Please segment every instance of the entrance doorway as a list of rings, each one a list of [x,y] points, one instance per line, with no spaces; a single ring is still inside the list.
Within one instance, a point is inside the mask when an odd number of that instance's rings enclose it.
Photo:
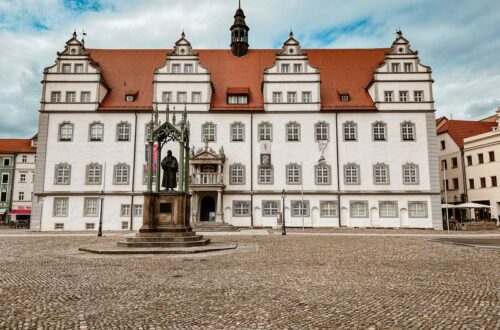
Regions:
[[[200,205],[200,221],[215,221],[215,211],[216,213],[215,204],[215,199],[210,196],[206,196],[201,200]],[[211,213],[212,213],[213,217],[213,219],[209,218]]]

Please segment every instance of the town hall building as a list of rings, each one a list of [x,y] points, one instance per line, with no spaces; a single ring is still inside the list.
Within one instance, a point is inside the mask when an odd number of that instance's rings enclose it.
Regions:
[[[431,69],[421,63],[418,54],[399,30],[391,47],[371,49],[304,49],[291,32],[281,49],[252,49],[249,44],[250,28],[246,25],[244,11],[239,7],[230,30],[230,49],[194,49],[183,32],[173,49],[136,50],[132,49],[89,49],[75,32],[53,65],[44,70],[43,77],[31,226],[33,230],[94,230],[102,218],[103,230],[137,230],[142,226],[143,194],[146,189],[146,163],[147,145],[153,122],[165,122],[168,110],[171,121],[180,120],[185,110],[190,126],[190,162],[191,222],[215,221],[245,227],[274,227],[283,208],[287,225],[313,227],[397,227],[442,229],[437,149]],[[177,144],[165,146],[177,154]]]

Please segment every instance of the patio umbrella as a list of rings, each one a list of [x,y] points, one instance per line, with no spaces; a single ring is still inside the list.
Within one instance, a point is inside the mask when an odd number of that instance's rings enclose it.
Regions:
[[[451,204],[441,204],[441,208],[443,209],[448,208],[457,208],[457,205]]]
[[[469,202],[467,203],[463,203],[455,206],[455,207],[460,208],[493,208],[492,206],[484,205],[485,204],[481,204]]]

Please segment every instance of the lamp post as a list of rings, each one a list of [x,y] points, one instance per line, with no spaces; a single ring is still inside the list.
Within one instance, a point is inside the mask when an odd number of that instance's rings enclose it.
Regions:
[[[102,190],[101,193],[99,197],[100,201],[100,213],[99,224],[98,233],[98,237],[101,237],[102,235],[103,216],[103,207],[104,193]]]
[[[286,235],[285,215],[285,200],[286,194],[284,188],[281,193],[282,201],[282,235]]]

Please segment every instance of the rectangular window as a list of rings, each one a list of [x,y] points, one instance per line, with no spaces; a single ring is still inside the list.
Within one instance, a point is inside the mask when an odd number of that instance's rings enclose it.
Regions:
[[[457,157],[453,157],[452,160],[452,168],[457,168],[458,166],[458,161]]]
[[[59,164],[61,165],[56,165],[56,173],[55,184],[69,184],[70,182],[70,177],[71,173],[70,166],[66,164]]]
[[[87,173],[86,184],[94,185],[102,183],[101,182],[101,171],[102,167],[98,164],[91,164],[87,166]]]
[[[384,94],[384,101],[387,102],[393,102],[393,91],[385,91]]]
[[[468,156],[466,157],[467,159],[467,164],[468,166],[472,166],[472,156]]]
[[[426,218],[427,216],[427,202],[408,202],[409,217],[412,218]]]
[[[497,177],[495,176],[491,176],[491,186],[493,187],[497,187]]]
[[[489,153],[488,151],[489,156],[489,160],[490,162],[494,162],[495,160],[495,155],[494,151],[490,151]]]
[[[273,103],[281,103],[282,101],[282,93],[280,92],[273,92]]]
[[[248,104],[248,95],[228,95],[228,104]]]
[[[7,193],[6,191],[2,191],[0,194],[0,202],[6,202],[7,198]]]
[[[271,141],[272,139],[272,125],[269,123],[263,123],[258,126],[259,130],[259,140],[262,141]]]
[[[56,217],[67,217],[68,215],[68,202],[69,202],[68,198],[54,198],[54,206],[53,215]]]
[[[84,216],[87,217],[97,217],[99,214],[99,198],[85,198],[84,201]]]
[[[290,103],[296,103],[297,99],[296,98],[297,93],[295,92],[287,92],[287,102]]]
[[[304,201],[300,200],[297,200],[293,201],[292,199],[291,204],[291,216],[294,217],[309,217],[309,201],[305,200]]]
[[[441,150],[445,150],[446,145],[444,140],[442,140],[441,142],[440,140]]]
[[[239,217],[244,216],[249,216],[250,214],[250,202],[248,201],[233,201],[233,216]]]
[[[90,101],[90,92],[86,91],[85,92],[81,92],[81,102],[84,103],[89,103]]]
[[[90,125],[90,141],[103,141],[104,131],[104,125],[100,123],[94,123]]]
[[[85,225],[85,229],[88,230],[94,230],[95,226],[95,224],[93,223],[86,223]]]
[[[64,228],[64,224],[62,223],[55,223],[54,225],[54,229],[57,230],[63,230]]]
[[[383,201],[379,202],[379,217],[384,218],[397,218],[398,216],[398,202],[396,201]]]
[[[421,102],[425,101],[423,99],[423,91],[414,91],[414,101],[417,102]]]
[[[356,141],[357,139],[357,126],[355,123],[351,122],[348,122],[343,124],[344,138],[345,141]]]
[[[117,130],[116,135],[117,141],[125,142],[126,141],[130,141],[130,134],[131,126],[127,123],[121,123],[117,125]]]
[[[444,179],[444,183],[446,190],[450,191],[449,190],[449,182],[447,178],[445,181]]]
[[[341,101],[344,102],[348,102],[350,98],[348,94],[342,94],[341,97]]]
[[[10,166],[10,158],[4,158],[3,163],[4,166]]]
[[[231,125],[231,141],[240,142],[244,141],[244,125],[240,123],[236,123]]]
[[[211,123],[207,123],[203,125],[202,126],[202,132],[203,140],[206,141],[214,142],[216,139],[216,128],[215,124]]]
[[[350,204],[350,214],[351,218],[368,218],[368,201],[351,201]]]
[[[350,185],[360,184],[359,183],[359,167],[356,165],[351,165],[353,164],[349,165],[344,166],[344,172],[345,184]]]
[[[187,93],[185,92],[177,92],[177,103],[186,103],[187,101]]]
[[[418,184],[418,166],[413,164],[409,164],[411,165],[403,165],[403,184]]]
[[[406,91],[399,91],[399,101],[402,102],[407,102],[408,100],[408,92]]]
[[[412,72],[412,63],[404,63],[404,71],[407,72]]]
[[[483,164],[484,162],[484,157],[482,153],[480,154],[478,154],[478,162],[479,164]]]
[[[400,64],[398,63],[392,63],[392,72],[400,72]]]
[[[76,102],[76,92],[69,91],[67,92],[66,93],[66,102],[68,103],[72,103]]]
[[[122,221],[122,230],[127,230],[128,228],[128,221]]]
[[[2,174],[2,184],[8,184],[9,182],[9,174]]]
[[[315,125],[316,140],[319,141],[325,141],[329,139],[329,128],[327,123],[321,122]]]
[[[201,103],[201,92],[192,92],[192,103]]]
[[[287,166],[287,184],[300,184],[301,182],[301,169],[300,165],[294,164]]]
[[[330,167],[326,165],[316,165],[315,168],[316,180],[316,184],[320,185],[323,184],[330,184]]]
[[[486,178],[482,177],[481,179],[480,177],[480,187],[482,188],[486,188]]]
[[[265,217],[277,217],[280,211],[280,201],[262,201],[262,216]]]
[[[82,73],[84,72],[84,68],[83,64],[75,64],[75,73]]]
[[[24,174],[20,174],[20,182],[26,182],[26,174],[22,173]]]
[[[62,102],[61,101],[61,92],[59,91],[55,91],[51,92],[51,102],[56,103]]]
[[[115,180],[115,184],[128,184],[129,182],[129,166],[127,165],[121,164],[119,165],[115,165],[114,172],[115,170],[114,176]]]
[[[302,64],[294,64],[293,69],[294,67],[294,73],[301,73],[302,71]]]
[[[386,139],[386,125],[382,123],[376,123],[372,125],[373,135],[373,140],[376,141],[385,141]]]
[[[295,142],[300,141],[300,128],[299,124],[293,123],[289,123],[291,124],[287,124],[287,141]]]
[[[459,188],[459,182],[458,178],[454,178],[452,179],[453,183],[453,188],[454,190],[458,190]]]
[[[134,205],[134,217],[142,217],[143,215],[143,205]]]
[[[191,64],[185,64],[184,67],[184,73],[193,73],[193,65]]]
[[[181,73],[181,65],[179,64],[173,64],[172,67],[172,73]]]
[[[239,185],[244,184],[244,169],[243,165],[238,164],[230,166],[230,183],[234,185]]]
[[[172,92],[163,92],[162,95],[162,103],[171,103],[172,101]]]
[[[273,172],[272,174],[273,169],[268,167],[262,168],[263,167],[259,167],[259,183],[262,184],[272,184],[273,182]]]
[[[65,73],[71,73],[71,64],[63,64],[62,67],[62,72]]]
[[[23,193],[22,191],[18,193],[18,200],[20,201],[24,201],[25,193],[24,195],[24,191]]]
[[[281,65],[282,71],[281,69],[282,73],[289,73],[289,66],[290,68],[289,64],[283,64]]]
[[[388,184],[389,182],[389,169],[388,165],[382,164],[375,164],[373,168],[374,184]]]
[[[325,218],[332,217],[338,217],[338,205],[337,201],[320,201],[320,217],[327,217]]]
[[[131,211],[131,206],[126,204],[122,204],[124,205],[121,205],[121,209],[120,214],[121,217],[130,217]]]
[[[474,179],[469,179],[469,188],[471,189],[475,189]]]
[[[312,102],[311,92],[309,91],[305,91],[307,92],[302,92],[302,102],[304,103],[308,103]]]

